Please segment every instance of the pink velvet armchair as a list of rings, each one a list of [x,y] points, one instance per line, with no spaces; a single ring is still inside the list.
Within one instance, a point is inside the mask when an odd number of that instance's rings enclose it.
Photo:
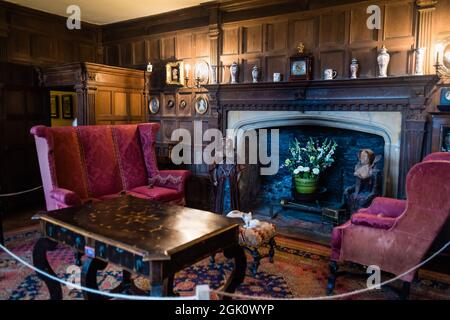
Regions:
[[[47,209],[52,210],[81,204],[89,200],[98,201],[117,197],[124,193],[130,194],[137,197],[156,201],[169,202],[184,205],[185,201],[184,193],[185,181],[189,175],[189,171],[183,170],[159,170],[154,148],[159,125],[154,122],[134,125],[110,125],[67,127],[54,127],[36,126],[31,129],[31,133],[35,138]]]
[[[450,153],[434,153],[426,157],[421,163],[417,164],[408,172],[406,184],[407,200],[400,200],[381,197],[375,198],[370,207],[363,209],[352,215],[351,219],[342,225],[333,229],[332,238],[332,249],[330,265],[330,275],[328,281],[327,293],[332,294],[338,272],[338,261],[354,262],[363,265],[377,265],[382,270],[398,276],[420,263],[424,258],[433,242],[446,222],[450,214]],[[406,298],[409,294],[410,283],[413,279],[416,272],[414,271],[400,277],[404,281],[402,297]]]

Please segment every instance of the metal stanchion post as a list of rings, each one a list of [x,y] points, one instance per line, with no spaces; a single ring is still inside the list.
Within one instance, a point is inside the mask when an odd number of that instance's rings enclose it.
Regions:
[[[3,207],[1,199],[0,201],[0,244],[3,245],[4,245],[4,241],[3,228]]]

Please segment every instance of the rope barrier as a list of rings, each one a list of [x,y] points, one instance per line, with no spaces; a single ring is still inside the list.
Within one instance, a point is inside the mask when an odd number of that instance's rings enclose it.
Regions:
[[[373,290],[377,287],[382,287],[397,280],[411,272],[416,270],[430,261],[435,257],[446,249],[450,245],[450,241],[424,261],[401,274],[393,278],[376,285],[363,289],[341,294],[329,296],[308,297],[302,298],[279,298],[259,296],[253,296],[237,294],[233,294],[217,290],[212,290],[206,285],[198,285],[196,288],[196,295],[187,297],[155,297],[119,294],[115,294],[101,291],[89,288],[65,281],[36,268],[12,252],[2,245],[0,245],[0,249],[4,250],[9,255],[24,265],[38,273],[49,278],[50,279],[75,289],[81,290],[95,294],[102,295],[113,298],[132,300],[204,300],[205,294],[207,292],[229,297],[251,300],[328,300],[339,299],[367,292]]]
[[[22,191],[13,193],[1,194],[0,193],[0,198],[11,197],[11,196],[15,196],[32,192],[42,188],[42,186],[39,186],[34,188]]]

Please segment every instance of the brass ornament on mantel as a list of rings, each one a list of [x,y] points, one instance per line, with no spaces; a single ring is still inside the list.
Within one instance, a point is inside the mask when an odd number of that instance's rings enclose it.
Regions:
[[[304,49],[305,47],[303,43],[304,42],[300,42],[297,47],[298,54],[302,54],[304,53]]]

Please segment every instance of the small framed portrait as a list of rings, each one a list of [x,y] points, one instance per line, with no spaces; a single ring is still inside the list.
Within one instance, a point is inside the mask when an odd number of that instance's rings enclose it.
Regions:
[[[290,72],[289,81],[309,80],[313,79],[312,78],[312,73],[313,59],[312,55],[304,54],[304,47],[302,43],[300,43],[297,48],[298,52],[294,55],[290,57]]]
[[[149,106],[148,106],[150,114],[155,114],[159,112],[160,107],[159,100],[157,97],[152,97],[149,102]]]
[[[187,103],[184,99],[180,101],[179,106],[180,109],[185,109],[187,105]]]
[[[59,103],[59,96],[55,95],[51,95],[50,100],[50,117],[53,118],[59,118],[59,108],[60,110]]]
[[[73,96],[71,95],[63,95],[62,98],[62,102],[61,106],[62,112],[62,118],[65,119],[72,119],[74,118],[73,105]]]
[[[197,113],[201,115],[205,114],[208,110],[208,101],[204,96],[200,96],[195,99],[195,103],[194,106]]]
[[[170,99],[167,101],[167,107],[170,109],[174,107],[175,105],[175,104],[174,100]]]
[[[171,85],[179,85],[183,86],[185,77],[184,74],[184,65],[183,61],[176,61],[174,62],[168,62],[166,65],[166,84]]]

